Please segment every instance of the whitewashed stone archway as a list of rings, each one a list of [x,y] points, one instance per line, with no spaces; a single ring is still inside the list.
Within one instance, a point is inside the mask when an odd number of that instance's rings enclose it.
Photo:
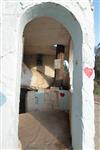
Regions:
[[[19,95],[20,87],[21,71],[21,67],[23,51],[23,43],[22,36],[25,25],[33,19],[37,17],[46,16],[50,17],[56,20],[62,24],[69,32],[72,38],[73,44],[73,84],[72,107],[72,145],[74,150],[94,149],[94,114],[93,91],[93,77],[94,57],[91,48],[93,48],[93,45],[90,40],[91,33],[88,37],[87,35],[88,42],[85,41],[86,36],[86,32],[88,25],[86,24],[82,25],[84,16],[80,9],[79,4],[77,7],[76,2],[67,3],[56,1],[52,0],[52,3],[47,1],[48,0],[42,1],[42,0],[37,3],[36,1],[27,3],[17,3],[17,7],[13,2],[13,7],[17,9],[17,13],[11,18],[8,13],[7,19],[9,19],[8,24],[9,25],[11,24],[10,21],[13,21],[13,27],[7,31],[7,28],[4,32],[6,36],[6,32],[10,34],[13,33],[12,38],[9,36],[10,41],[6,43],[6,47],[8,44],[8,48],[12,48],[12,46],[10,47],[11,43],[15,43],[15,51],[6,55],[2,59],[5,66],[8,61],[8,67],[12,67],[12,73],[9,74],[8,78],[12,77],[13,79],[12,84],[15,89],[13,89],[13,94],[8,95],[3,92],[6,96],[6,101],[2,106],[1,110],[9,118],[2,118],[2,125],[8,122],[8,126],[5,125],[6,131],[3,127],[1,133],[2,135],[1,148],[10,148],[14,149],[18,147],[18,125]],[[75,8],[75,6],[77,11],[79,11],[80,15],[75,12],[73,8]],[[89,19],[92,20],[92,14]],[[3,69],[5,74],[6,74],[6,70]],[[9,85],[8,81],[4,81]],[[87,4],[89,5],[88,0],[87,0]],[[14,17],[16,21],[14,23]],[[89,93],[86,91],[90,91]]]

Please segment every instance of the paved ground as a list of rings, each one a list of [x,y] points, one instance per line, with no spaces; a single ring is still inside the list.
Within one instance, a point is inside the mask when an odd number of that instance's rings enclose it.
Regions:
[[[96,150],[100,150],[100,97],[95,96],[95,134],[96,132],[95,136],[95,140]]]
[[[68,114],[64,112],[58,111],[52,112],[48,111],[43,112],[39,111],[34,111],[30,114],[28,113],[20,115],[19,131],[19,135],[23,148],[23,150],[69,150],[70,148],[71,143],[70,140],[70,136],[68,120]]]
[[[20,115],[19,128],[19,137],[21,141],[23,150],[70,150],[71,141],[70,138],[68,115],[64,112],[45,112],[35,111],[33,112]],[[95,140],[96,150],[100,150],[100,97],[95,96],[95,131],[96,129]]]

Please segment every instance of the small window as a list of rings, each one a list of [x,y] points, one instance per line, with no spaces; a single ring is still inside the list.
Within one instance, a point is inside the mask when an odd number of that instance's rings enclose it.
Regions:
[[[37,66],[43,66],[43,55],[42,54],[38,54],[37,57],[36,62]]]

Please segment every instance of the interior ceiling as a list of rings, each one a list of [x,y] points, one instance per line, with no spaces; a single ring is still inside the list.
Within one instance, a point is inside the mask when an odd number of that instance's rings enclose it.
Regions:
[[[33,20],[26,25],[23,35],[24,37],[24,51],[26,55],[42,54],[49,55],[55,55],[56,52],[54,48],[53,47],[54,44],[62,44],[68,47],[69,43],[70,36],[68,32],[64,27],[64,26],[55,20],[51,18],[47,17],[41,17]]]

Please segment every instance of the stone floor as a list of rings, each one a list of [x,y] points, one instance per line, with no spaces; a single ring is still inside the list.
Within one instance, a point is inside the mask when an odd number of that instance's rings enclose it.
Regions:
[[[31,113],[21,114],[19,118],[19,137],[21,141],[23,150],[70,150],[71,141],[69,127],[68,115],[64,112],[47,112],[35,111]],[[95,96],[95,133],[96,131],[95,138],[95,150],[100,150],[100,97]]]
[[[34,111],[31,113],[22,114],[20,115],[19,128],[19,137],[21,141],[22,145],[22,149],[25,150],[69,150],[70,148],[71,142],[69,126],[68,121],[68,114],[64,112],[60,111],[56,111],[52,112],[48,111]]]

